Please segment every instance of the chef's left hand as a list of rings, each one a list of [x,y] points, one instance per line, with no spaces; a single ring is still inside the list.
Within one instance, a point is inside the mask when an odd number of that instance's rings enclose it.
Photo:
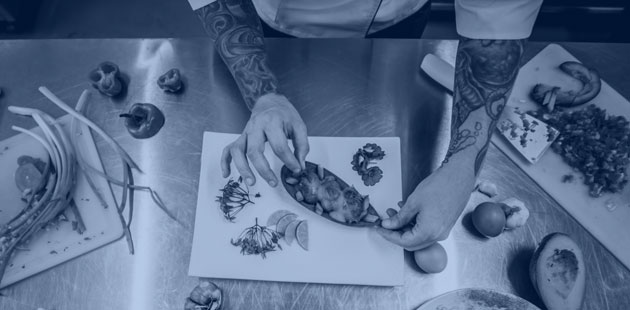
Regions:
[[[407,199],[397,214],[382,221],[382,227],[378,227],[377,231],[387,240],[404,248],[409,251],[414,251],[428,247],[436,242],[445,240],[465,207],[475,184],[475,178],[473,170],[473,165],[466,161],[451,160],[445,164],[421,182]]]

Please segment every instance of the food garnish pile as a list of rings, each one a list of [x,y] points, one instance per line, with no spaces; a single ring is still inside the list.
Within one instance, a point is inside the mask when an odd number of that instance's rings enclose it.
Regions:
[[[282,183],[289,194],[298,202],[310,210],[332,221],[349,226],[374,226],[380,224],[380,218],[374,208],[370,205],[369,196],[362,196],[355,188],[350,186],[334,174],[319,165],[307,162],[304,170],[299,173],[293,173],[284,165],[281,172]]]
[[[372,186],[378,183],[381,179],[383,175],[383,171],[377,166],[368,167],[368,165],[376,163],[374,161],[380,160],[384,158],[385,154],[381,147],[373,143],[369,143],[357,150],[357,151],[353,156],[352,163],[352,169],[358,173],[362,178],[363,181],[366,186]]]
[[[589,186],[591,196],[598,197],[607,192],[612,193],[620,192],[628,182],[628,177],[627,173],[630,162],[630,123],[624,116],[613,116],[607,115],[606,111],[594,105],[588,105],[586,108],[570,112],[556,110],[550,113],[546,113],[542,111],[535,112],[533,116],[541,118],[560,131],[560,135],[554,142],[551,147],[557,153],[572,167],[584,174],[584,183]]]

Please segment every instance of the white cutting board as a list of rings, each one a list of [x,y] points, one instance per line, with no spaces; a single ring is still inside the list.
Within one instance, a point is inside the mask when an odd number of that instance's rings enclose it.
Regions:
[[[72,222],[74,218],[71,211],[66,211],[69,221],[63,222],[47,231],[41,231],[32,238],[23,251],[16,251],[14,257],[7,268],[3,279],[0,288],[4,287],[64,262],[116,240],[122,236],[122,227],[119,221],[111,189],[106,181],[99,177],[93,177],[109,208],[103,207],[87,183],[82,173],[78,172],[77,184],[75,189],[74,198],[87,230],[81,235],[72,229]],[[20,200],[20,193],[14,182],[14,173],[18,166],[17,157],[24,155],[41,158],[45,158],[47,154],[44,148],[34,139],[24,134],[20,134],[0,142],[0,196],[2,200],[0,207],[0,225],[4,224],[23,208],[25,203]],[[89,164],[102,171],[102,164],[90,132],[84,129],[80,129],[79,142],[81,146],[81,151]],[[69,135],[70,116],[64,116],[58,120]],[[39,128],[36,133],[40,133]]]
[[[535,165],[531,165],[506,142],[501,135],[497,134],[493,136],[492,142],[506,154],[534,180],[622,262],[626,267],[630,268],[630,247],[627,242],[621,242],[625,236],[630,236],[630,185],[626,186],[622,193],[612,194],[606,194],[599,198],[594,198],[588,195],[588,187],[584,185],[579,173],[575,172],[564,162],[560,156],[551,150],[547,151]],[[529,97],[529,93],[534,85],[538,83],[571,87],[577,87],[574,80],[560,71],[558,65],[566,61],[578,60],[557,44],[550,44],[521,68],[510,97],[508,105],[518,107],[522,110],[532,110],[538,107]],[[600,94],[590,102],[604,109],[611,115],[620,115],[630,119],[630,103],[606,83],[602,81],[602,86]],[[572,183],[562,183],[562,175],[573,174],[577,178]],[[613,203],[617,206],[613,211],[606,207],[607,203]]]
[[[196,218],[189,274],[193,276],[220,278],[296,282],[390,286],[403,285],[404,250],[388,242],[375,232],[366,228],[347,227],[327,220],[304,208],[290,197],[281,184],[272,189],[257,174],[257,183],[249,189],[251,194],[261,193],[261,198],[254,198],[255,204],[249,205],[238,214],[234,224],[224,219],[215,199],[228,180],[221,177],[220,160],[223,147],[234,141],[239,135],[206,132],[204,136]],[[386,208],[395,208],[402,197],[400,142],[398,138],[367,138],[309,137],[310,151],[307,160],[320,164],[356,188],[361,194],[370,194],[370,203],[384,216]],[[290,210],[298,215],[298,219],[308,220],[309,230],[309,250],[305,251],[295,242],[290,246],[283,240],[279,241],[284,250],[267,253],[266,260],[257,255],[242,255],[239,248],[230,244],[230,238],[237,238],[244,229],[254,225],[255,217],[263,226],[271,214],[280,209]],[[384,173],[383,179],[375,187],[364,186],[359,175],[352,168],[350,163],[355,152],[368,142],[379,144],[386,153],[385,158],[377,163]],[[279,176],[282,165],[268,146],[265,153],[274,172]],[[238,173],[233,164],[231,178],[238,179]]]

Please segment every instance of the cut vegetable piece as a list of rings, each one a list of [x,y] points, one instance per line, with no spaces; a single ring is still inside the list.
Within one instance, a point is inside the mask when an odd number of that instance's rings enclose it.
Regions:
[[[284,232],[284,238],[288,245],[291,245],[294,240],[296,239],[296,235],[297,231],[296,232],[297,226],[303,221],[292,221],[286,228]]]
[[[577,310],[581,308],[584,295],[586,279],[585,278],[585,268],[583,254],[579,247],[568,235],[561,233],[552,233],[544,238],[536,250],[530,263],[530,277],[533,283],[534,287],[549,310]]]
[[[365,221],[368,222],[374,223],[375,222],[379,220],[379,217],[371,214],[367,214],[364,218]]]
[[[308,251],[308,243],[309,239],[308,234],[308,224],[305,220],[298,223],[296,230],[296,236],[297,242],[304,250]]]
[[[277,223],[276,228],[276,232],[280,234],[284,234],[284,232],[289,224],[297,219],[297,215],[293,214],[288,214],[280,218],[280,219]]]
[[[285,182],[291,185],[295,185],[299,183],[299,182],[300,181],[295,178],[291,177],[287,177],[285,180]]]
[[[266,226],[276,226],[279,220],[283,217],[290,214],[295,214],[287,210],[278,210],[271,214],[267,221]]]

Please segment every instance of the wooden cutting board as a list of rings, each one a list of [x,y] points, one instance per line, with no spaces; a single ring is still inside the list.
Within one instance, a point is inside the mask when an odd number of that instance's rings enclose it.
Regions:
[[[189,274],[193,276],[272,281],[391,286],[402,285],[404,261],[403,249],[385,240],[374,231],[367,228],[348,227],[325,219],[297,203],[285,190],[282,184],[273,189],[257,176],[257,183],[248,189],[255,203],[244,208],[232,223],[224,219],[216,198],[228,180],[221,177],[220,160],[223,148],[240,135],[205,132],[204,136],[196,218]],[[385,215],[386,208],[397,208],[396,204],[402,197],[400,142],[398,138],[309,137],[310,151],[307,160],[320,164],[357,189],[362,194],[369,194],[371,203],[380,214]],[[266,260],[258,255],[242,255],[239,248],[232,245],[229,241],[238,237],[244,229],[254,225],[256,217],[259,224],[265,225],[270,215],[277,210],[288,210],[296,214],[299,220],[308,221],[309,240],[308,251],[304,250],[294,241],[290,246],[283,240],[279,240],[283,250],[267,253]],[[383,171],[383,179],[375,186],[365,187],[360,176],[352,169],[351,162],[354,153],[368,142],[378,144],[386,153],[385,159],[376,162]],[[273,171],[279,176],[282,164],[268,146],[265,153]],[[238,179],[238,173],[233,165],[231,178]]]
[[[93,177],[94,182],[101,191],[108,208],[103,207],[87,183],[83,174],[79,171],[74,195],[77,206],[86,227],[86,231],[80,234],[73,230],[73,223],[75,219],[71,212],[67,212],[68,221],[62,221],[55,225],[39,232],[25,245],[23,250],[17,251],[5,272],[0,288],[2,288],[114,241],[122,236],[122,227],[119,221],[111,189],[106,181],[99,177]],[[2,200],[0,207],[0,226],[8,221],[24,207],[25,203],[20,200],[20,192],[14,184],[14,173],[18,166],[17,157],[24,155],[41,158],[47,156],[45,149],[34,139],[23,134],[19,134],[0,142],[0,196]],[[80,133],[78,137],[81,151],[89,164],[102,171],[103,167],[90,132],[79,125]],[[64,116],[58,120],[69,135],[70,116]]]
[[[630,247],[627,242],[619,241],[630,236],[630,185],[626,186],[622,193],[612,194],[606,194],[599,198],[594,198],[588,195],[588,187],[583,184],[583,178],[565,163],[559,155],[550,150],[545,153],[537,163],[533,165],[527,162],[501,135],[497,134],[493,136],[492,142],[508,156],[535,181],[623,263],[626,267],[630,268]],[[540,83],[568,87],[578,87],[577,82],[559,70],[557,66],[566,61],[579,61],[560,46],[555,44],[550,44],[521,68],[510,98],[508,105],[518,107],[522,110],[532,110],[539,107],[528,96],[534,84]],[[630,103],[606,83],[602,81],[602,86],[600,94],[590,102],[606,110],[608,114],[623,116],[630,120]],[[562,183],[562,176],[572,174],[576,176],[575,181],[568,183]]]

